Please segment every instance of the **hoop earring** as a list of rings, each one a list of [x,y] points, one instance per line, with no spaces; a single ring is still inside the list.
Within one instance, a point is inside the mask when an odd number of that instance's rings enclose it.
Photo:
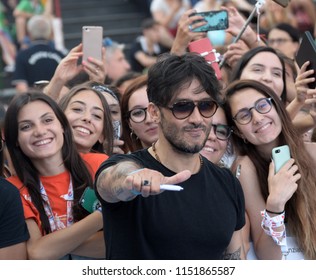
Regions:
[[[244,143],[247,144],[249,143],[247,139],[245,138],[243,138]]]
[[[138,140],[139,139],[137,135],[135,134],[133,130],[131,130],[130,136],[131,140],[135,140],[133,139],[133,135],[135,135],[135,139]]]

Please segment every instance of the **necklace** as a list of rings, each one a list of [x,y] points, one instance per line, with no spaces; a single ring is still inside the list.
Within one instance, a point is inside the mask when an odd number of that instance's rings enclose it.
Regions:
[[[152,147],[152,149],[154,153],[155,158],[158,162],[162,164],[162,163],[157,153],[156,147],[155,146],[156,142],[153,142]],[[203,164],[203,159],[201,155],[199,154],[200,165],[199,170],[202,168]]]

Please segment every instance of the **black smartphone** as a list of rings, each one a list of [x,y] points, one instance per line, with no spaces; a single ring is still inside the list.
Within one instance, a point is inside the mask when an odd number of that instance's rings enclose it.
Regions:
[[[300,45],[295,58],[298,65],[300,68],[306,61],[310,61],[310,63],[307,68],[306,70],[309,70],[314,69],[314,73],[313,76],[308,76],[310,77],[314,77],[315,81],[311,83],[308,84],[309,88],[314,89],[315,89],[316,85],[316,46],[315,41],[312,35],[309,31],[305,31],[302,36]]]
[[[204,32],[218,30],[224,30],[228,28],[229,24],[228,18],[228,14],[226,10],[213,10],[215,11],[210,11],[191,14],[190,16],[199,15],[203,17],[205,22],[206,23],[202,26],[197,27],[192,30],[194,32]],[[198,20],[198,21],[193,22],[193,24],[199,22],[203,21],[202,20]]]
[[[96,195],[94,190],[90,187],[87,187],[81,197],[79,201],[79,204],[86,210],[90,213],[94,212],[95,211],[102,206],[98,199]]]

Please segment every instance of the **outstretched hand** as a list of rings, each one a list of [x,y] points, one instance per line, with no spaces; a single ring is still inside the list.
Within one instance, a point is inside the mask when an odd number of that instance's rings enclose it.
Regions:
[[[150,195],[155,195],[159,194],[164,191],[160,189],[160,185],[165,184],[178,184],[185,181],[190,178],[191,174],[190,170],[185,170],[178,173],[170,177],[165,177],[159,172],[155,170],[145,168],[137,171],[136,172],[132,172],[127,176],[123,185],[127,187],[125,188],[132,194],[139,194],[144,197],[148,197]]]

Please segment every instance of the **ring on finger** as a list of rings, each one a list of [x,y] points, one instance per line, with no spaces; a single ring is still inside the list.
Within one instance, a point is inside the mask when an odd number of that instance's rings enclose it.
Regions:
[[[191,24],[188,26],[189,30],[190,31],[194,30],[193,29],[192,25]]]
[[[151,186],[151,182],[148,180],[144,180],[143,179],[142,186]]]

